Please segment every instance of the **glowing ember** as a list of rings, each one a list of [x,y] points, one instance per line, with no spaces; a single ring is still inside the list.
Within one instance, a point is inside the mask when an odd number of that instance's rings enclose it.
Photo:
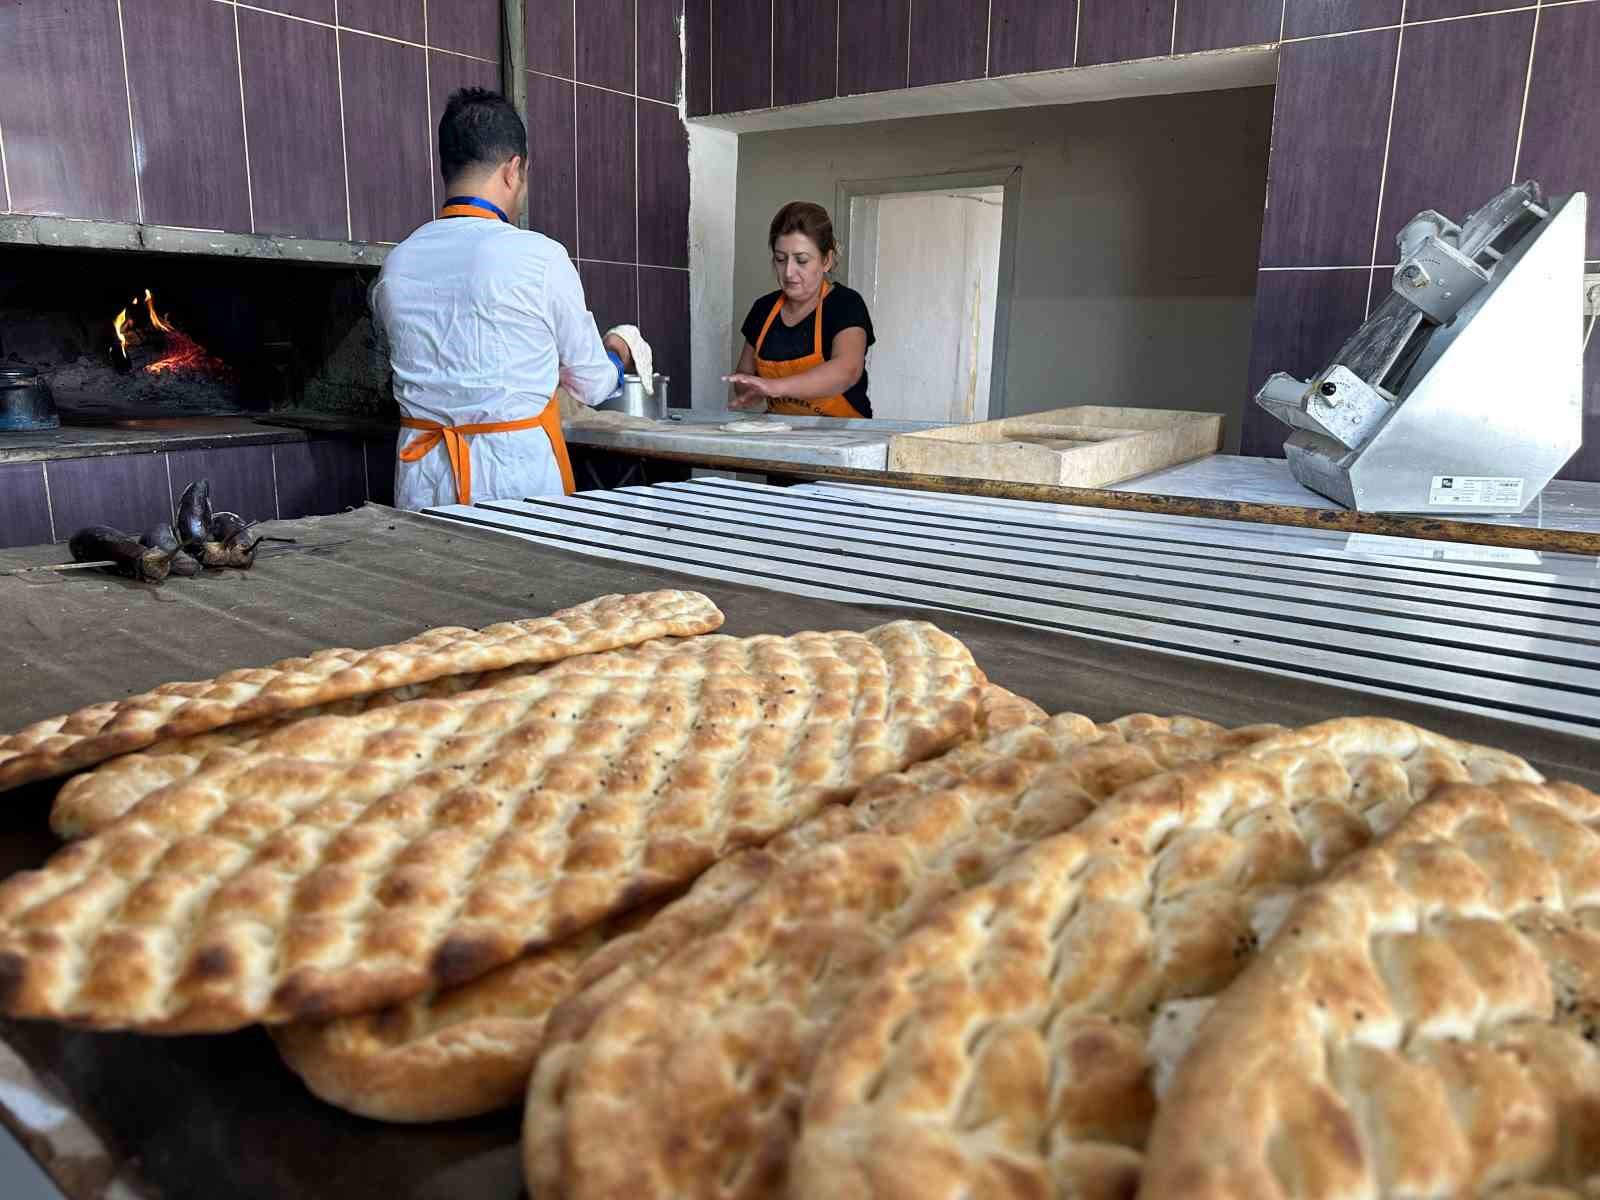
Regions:
[[[125,363],[132,364],[131,346],[144,343],[146,331],[157,331],[163,336],[160,340],[161,357],[144,365],[140,370],[151,375],[161,375],[183,370],[190,370],[217,373],[226,372],[225,364],[209,355],[202,346],[161,316],[155,305],[151,290],[145,289],[142,296],[137,296],[114,317],[113,325],[121,357]]]

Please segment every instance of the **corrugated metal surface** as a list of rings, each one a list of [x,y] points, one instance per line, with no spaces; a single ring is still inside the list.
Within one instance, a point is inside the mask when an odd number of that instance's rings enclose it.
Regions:
[[[584,554],[855,603],[909,604],[976,615],[1354,687],[1591,735],[1600,729],[1600,598],[1594,561],[1354,538],[1342,534],[818,484],[782,489],[723,480],[430,510],[430,515],[483,526]]]

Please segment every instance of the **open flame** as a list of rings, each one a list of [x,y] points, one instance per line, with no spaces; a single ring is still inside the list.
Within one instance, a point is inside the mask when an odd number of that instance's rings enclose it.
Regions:
[[[132,367],[131,346],[144,340],[146,329],[160,333],[162,356],[145,364],[141,369],[152,376],[185,369],[222,371],[224,365],[206,353],[202,346],[162,317],[155,305],[151,291],[147,288],[118,313],[113,322],[119,352],[124,363]]]

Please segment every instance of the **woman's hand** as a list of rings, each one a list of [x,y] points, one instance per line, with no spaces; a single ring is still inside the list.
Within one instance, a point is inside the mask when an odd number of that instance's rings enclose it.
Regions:
[[[732,385],[739,398],[743,399],[764,401],[779,397],[781,393],[774,385],[774,381],[770,381],[758,376],[738,372],[723,377],[723,381]]]

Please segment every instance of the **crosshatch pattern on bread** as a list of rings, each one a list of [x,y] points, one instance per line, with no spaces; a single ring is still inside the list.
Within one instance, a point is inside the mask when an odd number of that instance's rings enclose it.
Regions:
[[[989,882],[946,904],[895,947],[831,1034],[808,1089],[791,1194],[798,1198],[922,1197],[949,1200],[966,1195],[1132,1196],[1158,1098],[1200,1017],[1253,956],[1297,893],[1439,788],[1470,779],[1537,779],[1521,761],[1388,722],[1346,721],[1288,735],[1219,761],[1126,790],[1068,834],[1038,843]]]
[[[320,1098],[359,1114],[389,1121],[416,1122],[451,1120],[492,1111],[524,1100],[550,1012],[575,989],[585,964],[601,955],[600,964],[647,958],[642,928],[651,923],[651,945],[680,944],[715,926],[787,856],[853,829],[875,807],[870,801],[853,810],[831,806],[765,848],[751,848],[724,859],[695,885],[694,898],[675,905],[673,914],[651,922],[661,905],[651,904],[590,928],[559,944],[530,953],[465,985],[427,992],[400,1005],[323,1022],[299,1022],[273,1027],[272,1034],[284,1059]],[[1047,720],[1043,709],[1001,687],[983,687],[974,735],[983,740]],[[960,770],[977,749],[971,741],[914,771]],[[717,646],[716,639],[698,639],[639,651],[650,654],[670,645],[673,654]]]
[[[660,591],[627,596],[606,596],[546,617],[501,623],[478,630],[453,627],[435,628],[402,643],[365,650],[332,649],[262,667],[231,671],[212,680],[164,684],[148,692],[43,720],[0,740],[0,790],[81,769],[169,738],[190,736],[224,726],[453,675],[499,669],[521,663],[543,662],[635,644],[655,638],[709,633],[720,627],[724,617],[708,598],[696,592]]]
[[[868,632],[720,639],[715,649],[598,654],[453,700],[420,700],[356,716],[299,720],[246,751],[219,751],[137,803],[119,823],[0,885],[0,1011],[102,1027],[190,1033],[368,1010],[461,982],[678,887],[740,846],[763,842],[878,776],[939,753],[973,729],[983,679],[963,645],[924,622],[896,622]]]
[[[1205,1019],[1156,1120],[1144,1195],[1153,1200],[1219,1200],[1223,1197],[1448,1196],[1541,1200],[1593,1197],[1600,1174],[1600,844],[1600,797],[1572,785],[1501,785],[1448,787],[1293,906],[1276,937]]]
[[[799,1099],[823,1034],[848,1004],[886,946],[935,904],[978,882],[1033,841],[1071,827],[1119,789],[1177,766],[1248,745],[1273,730],[1227,731],[1185,721],[1193,736],[1176,735],[1169,723],[1149,721],[1144,741],[1132,742],[1119,734],[1084,742],[1074,737],[1062,753],[1007,757],[973,771],[966,779],[901,805],[874,829],[807,852],[788,864],[718,928],[677,954],[610,1004],[591,1025],[565,1087],[561,1196],[780,1195]],[[633,1147],[625,1160],[608,1154],[601,1144],[606,1126]],[[683,1128],[717,1130],[715,1138],[683,1138]]]
[[[855,1013],[890,949],[940,903],[985,881],[1027,846],[1088,821],[1077,838],[1113,857],[1142,846],[1146,857],[1170,844],[1157,876],[1171,892],[1189,876],[1207,880],[1215,855],[1233,853],[1220,820],[1254,811],[1260,819],[1239,831],[1250,842],[1235,861],[1244,869],[1288,877],[1338,860],[1441,781],[1481,777],[1538,778],[1520,759],[1459,745],[1392,722],[1353,721],[1270,738],[1204,738],[1181,770],[1184,756],[1160,765],[1082,751],[1043,771],[1020,770],[1012,787],[932,797],[900,823],[811,852],[788,866],[742,907],[727,925],[683,951],[613,1003],[591,1028],[566,1091],[563,1195],[769,1197],[815,1177],[809,1165],[791,1179],[788,1167],[801,1105],[820,1051],[835,1023]],[[1026,836],[1001,849],[999,839],[946,833],[938,815],[945,806],[970,805],[980,832],[993,812],[1015,804],[1017,795],[1053,819],[1023,822]],[[1115,993],[1118,974],[1138,964],[1118,960],[1118,942],[1107,932],[1099,951],[1103,976],[1086,967],[1081,987]],[[1201,952],[1214,915],[1197,903],[1193,935]],[[1231,962],[1232,934],[1250,927],[1223,906]],[[684,1128],[717,1130],[714,1138],[683,1138]],[[632,1147],[625,1157],[611,1152],[620,1137]]]

